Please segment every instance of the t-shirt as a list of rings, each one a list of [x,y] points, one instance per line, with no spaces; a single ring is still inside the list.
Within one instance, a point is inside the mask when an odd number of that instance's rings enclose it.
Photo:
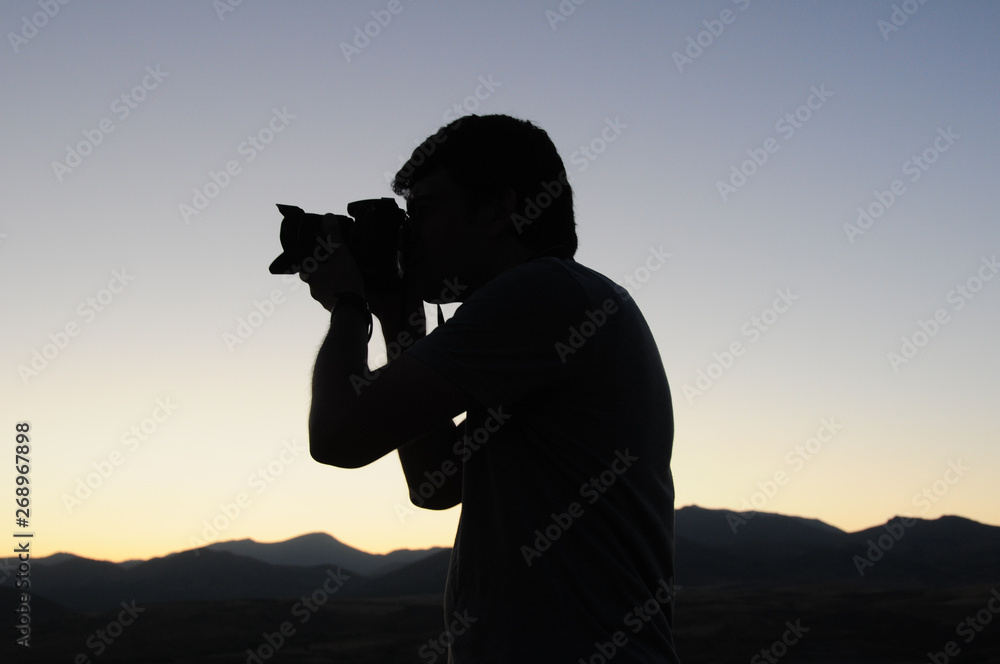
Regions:
[[[439,642],[449,646],[449,661],[457,664],[587,662],[613,659],[616,664],[677,662],[672,637],[674,494],[670,468],[673,431],[671,396],[659,352],[644,318],[625,289],[572,259],[544,257],[513,267],[480,288],[444,323],[410,349],[409,353],[468,392],[478,402],[466,412],[464,439],[455,445],[463,463],[462,510],[445,592],[445,631]]]

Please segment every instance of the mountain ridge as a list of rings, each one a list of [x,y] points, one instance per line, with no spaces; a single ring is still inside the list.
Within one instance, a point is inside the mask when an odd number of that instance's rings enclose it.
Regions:
[[[675,582],[682,586],[751,588],[758,587],[823,585],[844,587],[941,588],[1000,582],[1000,528],[961,517],[946,516],[931,520],[895,516],[883,525],[849,533],[818,520],[761,512],[735,512],[688,506],[676,511],[675,548]],[[370,554],[353,548],[324,533],[312,533],[275,543],[261,543],[251,539],[234,540],[145,560],[114,563],[61,553],[32,561],[31,593],[74,611],[106,609],[128,600],[147,602],[259,599],[294,600],[319,592],[346,598],[439,595],[444,591],[451,550],[439,547],[420,550],[401,549],[387,554]],[[17,560],[4,558],[0,586],[12,587]]]

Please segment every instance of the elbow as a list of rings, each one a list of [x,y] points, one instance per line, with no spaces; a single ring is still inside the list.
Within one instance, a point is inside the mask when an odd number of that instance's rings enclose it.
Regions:
[[[310,443],[310,454],[314,461],[322,464],[345,469],[354,469],[364,467],[368,462],[351,458],[346,455],[340,454],[325,447],[317,446],[312,440]]]
[[[318,463],[346,469],[356,469],[367,465],[374,460],[359,454],[359,450],[363,449],[359,443],[353,442],[353,438],[348,432],[311,420],[309,426],[309,446],[310,456]]]
[[[435,487],[429,481],[421,484],[416,488],[411,488],[409,494],[410,500],[413,505],[421,508],[436,511],[443,511],[461,504],[461,481],[448,483]]]
[[[432,496],[426,499],[417,494],[411,492],[410,497],[411,503],[415,506],[425,509],[435,511],[441,511],[449,509],[462,503],[460,499]]]

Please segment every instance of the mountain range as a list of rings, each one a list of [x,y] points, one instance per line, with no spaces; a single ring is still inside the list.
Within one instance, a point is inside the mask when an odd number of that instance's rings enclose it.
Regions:
[[[691,587],[851,586],[885,588],[947,588],[1000,581],[1000,528],[953,516],[929,520],[896,517],[883,525],[851,534],[817,520],[762,512],[734,512],[690,506],[676,511],[675,584]],[[259,599],[290,599],[310,596],[323,588],[343,599],[431,595],[443,594],[451,549],[398,550],[380,556],[349,547],[326,533],[313,533],[276,543],[262,543],[247,539],[224,542],[143,561],[112,562],[93,560],[63,553],[32,560],[31,591],[37,612],[105,610],[133,600],[141,603]],[[0,597],[12,602],[15,558],[0,560]]]

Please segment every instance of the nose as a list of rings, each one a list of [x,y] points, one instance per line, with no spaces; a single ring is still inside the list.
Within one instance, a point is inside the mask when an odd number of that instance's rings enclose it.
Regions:
[[[412,219],[409,214],[405,214],[397,235],[396,267],[397,273],[401,278],[404,274],[406,265],[410,256],[410,251],[416,241],[416,229]]]
[[[413,245],[419,237],[419,226],[414,217],[406,215],[400,228],[399,241],[400,248],[404,249]]]

